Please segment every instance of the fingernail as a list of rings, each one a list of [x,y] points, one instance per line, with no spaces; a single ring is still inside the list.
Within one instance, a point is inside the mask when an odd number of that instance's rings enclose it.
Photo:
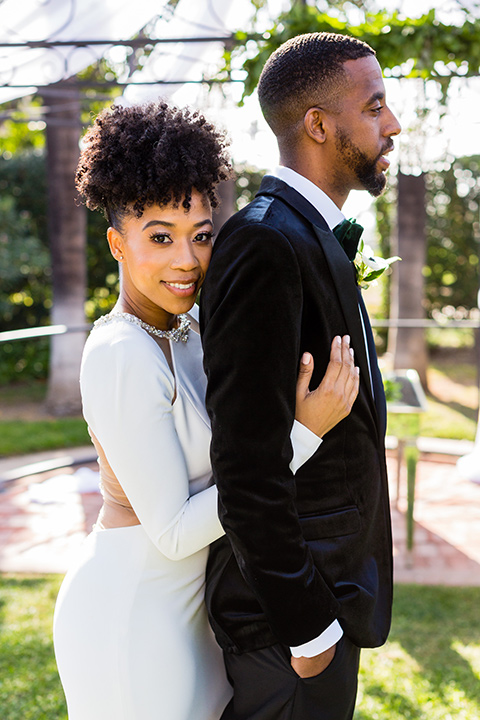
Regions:
[[[360,369],[357,365],[355,368],[355,369],[357,373],[358,376],[360,373]]]
[[[306,352],[302,355],[301,362],[302,364],[307,365],[310,363],[311,355],[307,352]]]
[[[354,352],[353,348],[349,348],[350,353],[352,358],[354,357]]]
[[[350,337],[349,335],[345,335],[344,338],[348,345],[349,343],[350,345]]]
[[[335,339],[335,341],[339,344],[341,344],[341,338],[340,336],[336,336]]]

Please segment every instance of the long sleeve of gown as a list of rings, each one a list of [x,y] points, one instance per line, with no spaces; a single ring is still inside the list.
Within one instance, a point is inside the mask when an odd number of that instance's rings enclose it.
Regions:
[[[217,490],[212,486],[190,497],[187,464],[175,427],[172,402],[175,392],[174,381],[159,348],[155,347],[151,338],[138,328],[119,321],[93,332],[87,344],[82,365],[81,384],[85,419],[101,445],[108,461],[143,527],[152,541],[163,554],[172,560],[180,560],[206,547],[224,533],[217,514]]]

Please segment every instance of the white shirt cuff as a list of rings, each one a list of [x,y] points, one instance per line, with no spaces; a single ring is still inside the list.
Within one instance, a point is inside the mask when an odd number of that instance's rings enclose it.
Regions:
[[[293,452],[293,456],[290,464],[290,468],[293,474],[314,454],[322,442],[322,439],[298,421],[294,420],[290,436]]]
[[[310,641],[299,646],[290,648],[293,657],[304,657],[311,658],[327,650],[338,642],[343,635],[343,631],[337,619],[319,636]]]

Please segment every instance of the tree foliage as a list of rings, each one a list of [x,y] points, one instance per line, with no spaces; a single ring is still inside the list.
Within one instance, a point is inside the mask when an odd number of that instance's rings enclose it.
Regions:
[[[397,77],[433,79],[440,83],[445,93],[452,77],[478,76],[480,66],[480,20],[467,18],[462,25],[448,25],[438,20],[434,8],[419,18],[408,18],[397,12],[392,13],[382,12],[365,14],[364,22],[352,25],[342,11],[325,13],[320,11],[314,6],[296,2],[289,11],[280,15],[268,30],[260,34],[250,34],[244,31],[236,33],[233,45],[226,51],[224,70],[230,70],[235,58],[244,56],[246,45],[250,55],[255,46],[256,52],[244,61],[243,68],[246,72],[244,96],[251,94],[256,87],[262,69],[269,56],[284,42],[295,35],[312,32],[334,32],[357,37],[371,45],[376,51],[379,62],[386,74]]]
[[[461,319],[468,318],[477,307],[480,276],[480,177],[480,156],[457,158],[450,166],[440,170],[430,170],[426,175],[426,219],[427,259],[423,271],[425,282],[425,306],[428,317],[440,320],[450,318]],[[395,185],[391,186],[385,194],[376,200],[376,217],[381,255],[386,256],[393,251],[390,244],[391,230],[395,223]],[[386,285],[383,297],[382,317],[389,317],[389,291]]]
[[[427,176],[427,264],[424,270],[427,310],[432,317],[442,314],[462,319],[467,317],[472,308],[477,307],[477,294],[479,286],[479,262],[480,240],[479,220],[480,204],[480,156],[456,159],[449,169],[439,172],[430,172]]]
[[[0,158],[0,224],[2,228],[0,238],[0,311],[2,320],[1,329],[6,330],[43,324],[51,306],[50,273],[50,264],[47,244],[46,221],[46,186],[44,160],[42,155],[31,153],[15,154],[7,160]]]
[[[47,230],[46,211],[47,198],[45,157],[43,152],[19,152],[0,159],[0,331],[49,325],[52,302],[51,269]],[[92,321],[110,309],[116,300],[118,279],[118,267],[108,250],[106,239],[107,221],[98,213],[89,213],[87,253],[88,281],[86,307],[87,318]],[[29,341],[19,341],[0,344],[0,384],[19,379],[20,373],[34,377],[46,377],[48,366],[48,339],[36,339]]]
[[[35,222],[32,217],[31,210],[19,210],[14,195],[2,195],[0,199],[0,295],[0,316],[2,320],[0,330],[15,327],[35,326],[41,323],[51,300],[51,294],[49,290],[49,254],[35,231]],[[0,383],[5,383],[13,379],[21,372],[26,372],[31,377],[43,377],[46,371],[48,356],[46,343],[43,339],[24,347],[20,344],[6,343],[0,346]],[[0,178],[0,188],[6,181]]]

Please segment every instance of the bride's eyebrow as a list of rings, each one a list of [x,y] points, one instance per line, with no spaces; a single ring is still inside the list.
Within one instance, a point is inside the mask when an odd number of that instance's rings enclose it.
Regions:
[[[162,226],[170,228],[175,227],[175,223],[173,223],[166,221],[156,220],[152,220],[148,222],[147,222],[143,228],[142,227],[142,231],[150,227],[157,225],[162,225]]]
[[[152,220],[144,224],[146,225],[142,228],[142,232],[150,227],[159,225],[168,228],[173,228],[177,225],[174,223],[162,220]],[[208,226],[213,227],[213,223],[210,219],[206,218],[206,219],[198,222],[193,225],[194,228],[199,228],[205,225],[210,225]]]

